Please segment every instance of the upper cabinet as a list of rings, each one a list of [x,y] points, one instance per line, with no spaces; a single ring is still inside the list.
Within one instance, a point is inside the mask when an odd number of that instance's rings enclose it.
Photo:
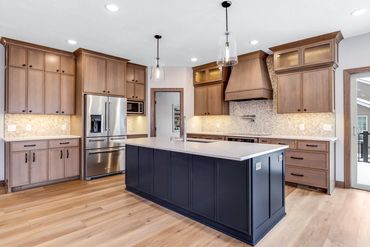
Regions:
[[[194,113],[196,116],[213,115],[224,115],[229,113],[228,106],[228,102],[225,101],[225,92],[226,82],[230,73],[229,68],[225,67],[218,67],[215,62],[199,66],[193,68],[194,97]]]
[[[338,63],[338,44],[343,38],[341,32],[334,32],[327,34],[318,36],[311,38],[298,41],[270,48],[274,53],[274,68],[276,73],[283,73],[301,69],[327,66],[332,66],[336,68]]]
[[[141,101],[145,101],[146,75],[146,68],[147,67],[139,65],[131,63],[127,64],[126,87],[126,95],[128,99],[133,100]]]
[[[91,93],[125,97],[126,95],[126,87],[125,83],[126,79],[126,65],[128,60],[83,49],[78,49],[75,53],[77,57],[77,63],[78,73],[77,80],[80,85],[81,83],[81,89],[83,93]]]
[[[75,59],[72,53],[23,42],[2,37],[1,42],[6,47],[6,89],[6,109],[7,113],[49,114],[74,114],[74,94],[75,80],[74,76],[75,70]],[[67,95],[63,95],[63,99],[69,102],[67,111],[62,110],[61,93],[67,90],[70,92],[72,87],[74,92]],[[68,76],[68,88],[61,88],[65,85],[59,82]]]

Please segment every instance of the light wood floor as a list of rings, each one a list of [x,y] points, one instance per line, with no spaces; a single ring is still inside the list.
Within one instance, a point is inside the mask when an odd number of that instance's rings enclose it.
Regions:
[[[243,243],[173,212],[124,191],[123,175],[116,176],[87,182],[77,181],[8,194],[0,195],[0,246],[104,246],[217,246],[248,246]],[[311,191],[287,187],[287,216],[256,246],[359,246],[370,247],[370,193],[365,191],[336,189],[335,193],[331,196]]]

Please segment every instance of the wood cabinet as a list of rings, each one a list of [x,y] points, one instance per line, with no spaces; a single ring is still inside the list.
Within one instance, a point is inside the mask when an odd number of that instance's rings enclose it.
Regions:
[[[75,60],[73,54],[58,50],[6,38],[2,38],[1,43],[5,45],[8,56],[6,62],[8,66],[6,68],[6,107],[7,113],[52,114],[74,114],[74,110],[75,64]],[[66,103],[67,102],[68,110],[59,109]],[[59,83],[65,81],[63,76],[68,76],[68,83]],[[67,90],[69,94],[59,95]],[[60,103],[61,98],[65,101]]]
[[[205,85],[199,86],[195,86],[194,91],[194,111],[196,116],[205,115],[219,115],[228,114],[228,104],[224,100],[224,83],[218,83],[216,84]]]
[[[6,178],[9,182],[9,191],[23,189],[51,183],[55,180],[60,181],[75,178],[80,175],[80,161],[79,156],[80,152],[79,143],[79,139],[66,139],[64,140],[54,140],[24,141],[6,143],[6,170],[9,171],[6,176]]]
[[[79,68],[78,84],[81,84],[81,93],[89,93],[109,95],[125,97],[126,95],[126,65],[128,60],[125,59],[83,49],[78,49],[75,53],[78,61],[77,68]]]
[[[305,112],[309,113],[326,112],[332,112],[334,107],[334,71],[332,67],[327,68],[321,68],[317,69],[278,75],[277,90],[277,113],[296,113]]]
[[[145,95],[146,73],[146,68],[140,65],[133,64],[129,63],[127,66],[126,87],[126,94],[128,99],[132,100],[145,101]]]
[[[330,66],[336,68],[338,63],[338,44],[343,38],[341,32],[335,32],[326,34],[277,46],[270,48],[274,53],[274,70],[278,73],[283,73],[291,71],[315,67],[328,67]]]
[[[230,71],[230,69],[226,67],[220,67],[215,63],[208,63],[210,64],[206,64],[195,67],[193,67],[193,81],[194,85],[206,83],[222,81],[226,81]]]
[[[60,111],[62,114],[66,114],[70,115],[74,114],[75,110],[75,77],[70,75],[66,75],[62,74],[61,76],[60,97]]]

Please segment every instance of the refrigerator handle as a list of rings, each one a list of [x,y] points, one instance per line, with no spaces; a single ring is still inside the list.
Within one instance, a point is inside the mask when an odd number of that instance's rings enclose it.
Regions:
[[[104,111],[105,109],[104,122],[104,127],[105,131],[109,130],[107,128],[107,113],[108,115],[107,108],[107,104],[109,103],[105,102],[105,107]]]
[[[108,131],[111,131],[110,126],[110,119],[109,118],[107,119],[108,125],[107,129],[108,127]],[[110,112],[111,102],[108,102],[108,113],[110,116]]]

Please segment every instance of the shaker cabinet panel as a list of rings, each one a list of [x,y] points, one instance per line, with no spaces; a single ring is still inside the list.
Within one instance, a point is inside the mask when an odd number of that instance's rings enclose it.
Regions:
[[[332,87],[332,76],[333,70],[329,68],[317,70],[311,71],[307,71],[303,72],[302,86],[303,98],[303,112],[328,112],[332,111],[332,96],[333,92]]]
[[[22,67],[26,67],[27,65],[27,49],[23,47],[11,45],[9,47],[9,65],[11,66]]]
[[[301,73],[293,73],[287,74],[278,75],[278,87],[277,92],[278,110],[277,108],[278,113],[297,113],[301,112],[301,104],[302,100],[301,93]]]
[[[65,114],[73,115],[75,111],[75,80],[74,76],[61,74],[61,78],[60,83],[61,83],[60,88],[60,113]]]
[[[145,69],[143,68],[135,68],[135,82],[137,83],[144,84],[145,82]]]
[[[135,86],[135,99],[140,100],[144,100],[145,98],[145,86],[144,84],[140,84],[136,83]]]
[[[26,69],[13,67],[9,67],[9,70],[7,86],[8,87],[7,92],[7,101],[8,105],[7,108],[9,113],[25,113],[27,108],[26,102],[27,92],[27,83],[26,79],[27,75],[26,76],[27,71]]]
[[[36,150],[30,152],[30,183],[34,183],[43,182],[48,180],[48,150]]]
[[[45,56],[45,71],[51,72],[55,72],[59,73],[60,71],[60,56],[55,54],[50,53],[46,53]]]
[[[126,78],[125,73],[126,64],[121,62],[114,61],[108,60],[107,63],[107,93],[110,94],[121,96],[125,96],[125,82]]]
[[[49,169],[49,180],[60,179],[65,177],[64,157],[64,150],[62,149],[52,149],[50,150],[49,151],[49,165],[48,163]]]
[[[45,72],[45,113],[48,114],[59,114],[60,108],[60,74],[56,73]]]
[[[220,115],[222,114],[223,106],[222,107],[223,102],[222,97],[223,99],[223,84],[215,84],[213,85],[207,86],[207,91],[208,89],[207,96],[207,100],[208,112],[207,110],[208,115]]]
[[[40,70],[36,70],[30,69],[28,71],[28,87],[27,85],[28,91],[27,96],[28,113],[40,114],[44,113],[44,72]]]
[[[175,204],[182,207],[186,208],[190,208],[190,173],[191,159],[191,155],[186,154],[182,153],[177,153],[173,152],[171,155],[171,159],[170,194],[170,201]]]
[[[126,82],[126,97],[129,99],[135,99],[135,83],[130,82]]]
[[[63,74],[74,75],[75,73],[75,60],[73,56],[61,56],[61,73]]]
[[[28,64],[28,68],[40,70],[44,70],[44,52],[37,50],[29,49],[28,52],[28,60],[27,58]]]
[[[105,93],[106,89],[106,60],[98,57],[86,55],[86,61],[84,75],[84,90],[85,92],[96,93]]]
[[[10,172],[10,186],[15,187],[13,186],[17,186],[26,185],[30,183],[29,174],[29,167],[30,161],[29,152],[24,152],[20,151],[22,152],[12,152],[10,156],[11,161]]]
[[[72,148],[66,148],[65,151],[65,177],[72,177],[80,175],[79,156],[79,147],[76,147]]]
[[[196,87],[194,88],[195,110],[194,108],[195,114],[195,115],[199,116],[202,115],[206,115],[208,110],[207,103],[208,105],[207,94],[207,87],[205,86],[201,86],[203,87]]]
[[[129,82],[135,82],[135,68],[133,66],[127,65],[126,74],[126,81]]]

